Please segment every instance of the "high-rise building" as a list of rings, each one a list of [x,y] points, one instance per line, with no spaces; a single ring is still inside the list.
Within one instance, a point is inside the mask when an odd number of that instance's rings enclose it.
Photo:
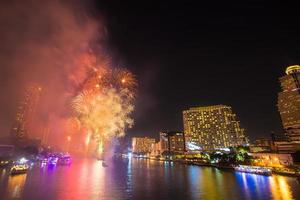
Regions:
[[[184,133],[179,131],[167,131],[163,132],[160,132],[160,148],[162,152],[160,153],[162,153],[165,151],[170,151],[176,153],[183,153],[185,150],[185,140]]]
[[[12,127],[11,134],[15,139],[21,140],[27,137],[30,137],[30,133],[32,130],[33,125],[34,127],[34,119],[36,112],[36,110],[42,88],[38,85],[34,84],[30,84],[26,89],[24,93],[24,95],[20,101],[18,106],[15,120]]]
[[[280,114],[283,126],[287,135],[291,141],[300,142],[300,65],[294,65],[287,67],[286,71],[286,75],[280,78],[279,79],[281,86],[282,91],[278,95],[278,107]]]
[[[155,146],[155,140],[154,138],[142,137],[133,137],[132,140],[132,152],[138,154],[149,154],[154,151],[153,150]]]
[[[240,123],[236,118],[236,115],[232,112],[232,108],[230,106],[222,105],[214,105],[216,106],[199,107],[191,108],[188,110],[183,111],[183,115],[184,131],[186,140],[187,150],[201,150],[208,151],[222,149],[242,145],[246,145],[248,142],[246,137],[244,133],[244,129],[241,128]]]

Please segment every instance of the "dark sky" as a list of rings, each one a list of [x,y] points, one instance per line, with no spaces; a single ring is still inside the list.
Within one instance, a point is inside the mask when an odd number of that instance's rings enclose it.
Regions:
[[[105,18],[109,34],[109,42],[117,56],[125,60],[126,66],[137,75],[139,82],[139,89],[135,117],[135,127],[127,132],[131,135],[143,135],[156,136],[161,129],[182,130],[182,110],[195,106],[202,106],[218,104],[231,105],[251,139],[259,137],[268,136],[273,131],[277,133],[282,133],[280,118],[276,107],[277,93],[280,89],[278,78],[283,75],[286,66],[293,64],[299,64],[299,56],[300,26],[298,12],[295,5],[285,5],[275,2],[262,4],[246,3],[220,4],[216,2],[209,4],[196,4],[191,1],[187,3],[173,1],[161,3],[147,3],[143,1],[131,3],[127,1],[99,1],[96,5]]]
[[[40,114],[50,116],[49,111],[59,119],[65,115],[64,111],[66,100],[64,96],[56,93],[64,94],[66,85],[65,76],[76,74],[77,59],[89,49],[91,41],[97,48],[98,42],[108,44],[108,55],[111,55],[113,61],[127,68],[137,75],[139,85],[134,116],[136,125],[127,131],[129,136],[139,135],[158,136],[159,130],[183,130],[182,111],[190,107],[222,104],[231,105],[251,139],[270,135],[271,132],[282,133],[280,118],[276,106],[277,94],[280,90],[278,78],[283,75],[287,66],[300,63],[300,19],[297,5],[285,5],[279,2],[257,3],[247,3],[243,2],[233,3],[227,1],[223,3],[209,1],[200,4],[195,1],[165,1],[161,2],[96,0],[85,1],[79,0],[64,0],[50,1],[30,0],[24,1],[12,0],[3,2],[0,7],[0,92],[0,135],[8,134],[15,115],[16,105],[23,89],[28,81],[37,81],[46,86],[43,104],[45,108]],[[57,129],[58,137],[61,130]]]

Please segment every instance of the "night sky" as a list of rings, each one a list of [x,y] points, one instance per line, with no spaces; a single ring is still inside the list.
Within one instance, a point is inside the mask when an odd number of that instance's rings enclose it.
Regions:
[[[66,110],[68,103],[64,95],[67,88],[72,86],[66,78],[80,70],[77,61],[83,55],[89,51],[91,45],[99,56],[108,55],[114,66],[124,67],[135,73],[139,84],[136,102],[136,109],[134,113],[135,126],[127,131],[127,136],[148,136],[157,137],[160,130],[183,130],[182,111],[191,107],[221,104],[230,105],[251,139],[269,136],[271,132],[279,134],[283,132],[277,106],[277,94],[280,90],[278,78],[284,75],[285,68],[290,65],[300,64],[300,19],[297,5],[285,5],[274,1],[267,3],[234,3],[227,1],[223,3],[215,2],[198,4],[194,1],[183,2],[169,1],[162,2],[94,0],[85,1],[79,0],[67,0],[47,1],[33,0],[23,1],[3,1],[0,7],[0,89],[0,136],[7,135],[14,120],[17,106],[26,85],[31,81],[45,85],[44,93],[36,123],[38,127],[53,125],[54,136],[61,137],[62,131],[60,125],[69,114]]]
[[[293,64],[299,64],[299,16],[295,5],[283,5],[279,3],[257,4],[233,3],[220,4],[216,2],[210,4],[180,3],[173,2],[155,3],[147,3],[143,1],[133,3],[121,1],[108,2],[98,1],[97,8],[104,16],[107,26],[110,44],[116,57],[123,60],[127,67],[136,74],[139,82],[139,89],[135,115],[135,127],[127,132],[131,135],[138,135],[157,136],[160,130],[183,130],[182,111],[194,106],[204,106],[218,104],[224,104],[232,106],[234,110],[250,138],[268,137],[272,131],[276,133],[283,133],[279,114],[276,107],[277,95],[280,89],[278,78],[283,75],[286,67]]]

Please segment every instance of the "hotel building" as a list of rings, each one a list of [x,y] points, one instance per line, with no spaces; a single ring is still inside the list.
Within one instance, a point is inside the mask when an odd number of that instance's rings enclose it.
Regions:
[[[160,137],[160,145],[161,153],[163,153],[165,151],[169,151],[175,153],[184,153],[185,151],[185,140],[184,133],[179,131],[165,131],[159,133]]]
[[[292,142],[300,143],[300,65],[295,65],[293,66],[289,66],[286,70],[286,75],[280,78],[279,79],[282,91],[278,93],[278,105],[277,103],[278,108],[286,135]]]
[[[155,140],[154,138],[142,137],[133,137],[132,140],[132,152],[138,154],[150,154],[155,148]]]
[[[248,144],[244,133],[244,129],[241,128],[240,123],[237,119],[230,106],[222,105],[214,105],[216,106],[199,107],[191,108],[188,110],[183,111],[183,118],[185,138],[187,147],[187,150],[200,150],[207,151],[220,150],[225,148]]]
[[[17,141],[22,140],[27,137],[32,138],[33,136],[33,131],[34,123],[36,115],[36,111],[40,96],[42,88],[39,85],[35,84],[30,84],[26,89],[23,97],[20,101],[18,105],[16,116],[11,131],[11,135],[14,139],[19,140]]]

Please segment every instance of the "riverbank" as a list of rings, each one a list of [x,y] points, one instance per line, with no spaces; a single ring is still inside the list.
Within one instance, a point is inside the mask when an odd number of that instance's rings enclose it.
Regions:
[[[188,165],[202,166],[205,167],[212,167],[217,168],[221,170],[230,170],[235,171],[234,166],[232,165],[223,165],[214,163],[204,162],[195,161],[191,160],[177,159],[173,160],[169,159],[148,157],[135,157],[133,158],[142,159],[148,159],[157,161],[172,162]],[[272,174],[281,175],[283,176],[294,177],[300,178],[300,173],[293,170],[285,167],[277,168],[273,167],[270,167],[268,168],[272,170]]]

